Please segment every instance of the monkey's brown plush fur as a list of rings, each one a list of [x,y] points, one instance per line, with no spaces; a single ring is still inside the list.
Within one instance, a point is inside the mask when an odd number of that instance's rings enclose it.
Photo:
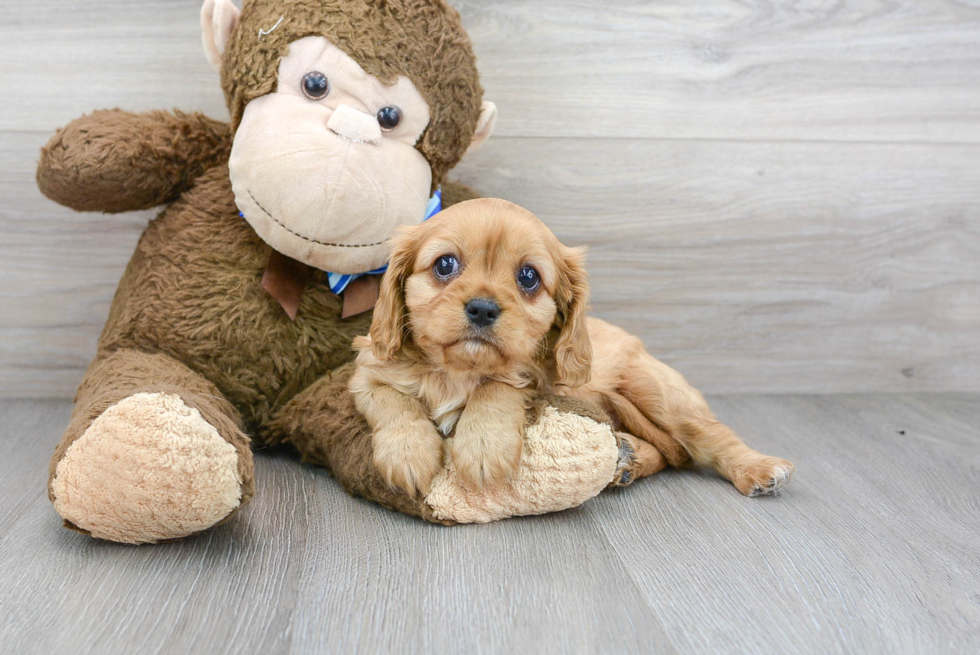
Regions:
[[[424,501],[390,489],[373,469],[370,434],[346,392],[352,338],[368,331],[371,313],[342,320],[341,301],[320,278],[308,285],[294,322],[260,284],[272,250],[238,213],[226,165],[236,126],[248,101],[273,89],[278,62],[289,42],[307,35],[324,35],[382,81],[403,74],[411,78],[432,108],[431,122],[417,147],[431,164],[434,184],[442,184],[445,206],[477,195],[470,189],[444,181],[445,173],[461,158],[474,132],[482,95],[469,42],[456,13],[441,2],[420,0],[253,0],[246,5],[226,55],[222,75],[233,126],[193,114],[154,112],[138,115],[116,110],[94,112],[60,130],[43,150],[37,172],[38,185],[49,198],[80,211],[122,212],[171,203],[146,229],[121,280],[95,357],[78,390],[71,422],[51,461],[49,494],[68,526],[116,541],[140,543],[183,537],[226,519],[254,495],[252,446],[289,443],[309,462],[328,466],[348,491],[429,520],[452,522],[453,516],[437,515]],[[630,446],[619,440],[627,462],[616,475],[653,471],[635,466]],[[561,405],[563,414],[603,419],[594,409]],[[262,40],[238,38],[273,26],[286,13],[290,18]]]
[[[37,181],[42,192],[50,198],[77,211],[121,212],[152,208],[176,200],[206,171],[226,162],[231,148],[231,131],[228,124],[210,119],[200,114],[158,111],[136,114],[114,110],[100,110],[76,120],[57,132],[43,149],[37,173]]]

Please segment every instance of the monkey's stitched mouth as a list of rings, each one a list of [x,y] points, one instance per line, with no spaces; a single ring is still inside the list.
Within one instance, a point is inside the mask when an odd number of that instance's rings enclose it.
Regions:
[[[248,194],[258,208],[274,222],[289,233],[308,242],[323,246],[343,248],[363,248],[379,246],[385,244],[388,240],[367,244],[345,244],[325,242],[310,238],[295,231],[277,219],[267,210],[262,205],[254,196],[250,190],[246,188]]]

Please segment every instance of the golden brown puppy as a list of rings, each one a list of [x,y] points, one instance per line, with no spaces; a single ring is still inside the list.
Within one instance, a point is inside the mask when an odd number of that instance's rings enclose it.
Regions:
[[[584,316],[589,296],[583,249],[566,248],[534,214],[504,200],[480,199],[457,204],[424,223],[405,230],[396,240],[369,335],[353,341],[359,352],[350,387],[358,407],[372,427],[375,463],[391,484],[423,495],[443,464],[443,436],[453,436],[450,453],[463,480],[475,486],[507,479],[519,465],[526,408],[536,393],[557,393],[591,400],[610,410],[621,427],[655,446],[673,466],[683,465],[690,459],[716,469],[746,495],[772,494],[788,480],[794,469],[791,462],[752,451],[733,432],[714,418],[701,394],[678,373],[649,355],[640,340],[605,322]]]

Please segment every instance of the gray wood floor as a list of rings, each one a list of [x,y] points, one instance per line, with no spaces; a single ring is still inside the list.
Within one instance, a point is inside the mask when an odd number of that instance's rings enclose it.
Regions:
[[[128,547],[98,542],[62,529],[43,492],[46,461],[70,413],[67,401],[0,401],[0,440],[7,448],[0,465],[0,651],[7,653],[386,653],[390,652],[843,653],[977,653],[980,632],[980,396],[948,395],[728,396],[711,398],[718,414],[757,447],[795,460],[799,472],[782,496],[764,499],[743,499],[728,484],[704,472],[669,472],[618,492],[608,492],[575,511],[480,526],[438,528],[348,497],[324,471],[306,467],[284,455],[258,455],[259,492],[254,502],[233,522],[191,541],[152,547]]]

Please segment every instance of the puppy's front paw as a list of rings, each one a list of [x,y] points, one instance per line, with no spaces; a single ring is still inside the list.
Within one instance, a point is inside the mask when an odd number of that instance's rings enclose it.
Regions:
[[[787,460],[775,457],[761,455],[758,459],[740,468],[733,478],[733,482],[738,490],[743,494],[750,497],[774,494],[789,481],[795,470],[795,466]]]
[[[443,466],[443,440],[431,423],[427,421],[414,421],[397,428],[390,428],[376,432],[373,437],[374,462],[380,473],[390,485],[403,489],[410,495],[420,494],[424,496],[428,491],[434,478]]]
[[[519,430],[494,431],[484,430],[462,430],[458,428],[449,450],[458,473],[463,483],[477,489],[487,484],[497,484],[511,478],[519,466],[523,443],[523,439]]]

